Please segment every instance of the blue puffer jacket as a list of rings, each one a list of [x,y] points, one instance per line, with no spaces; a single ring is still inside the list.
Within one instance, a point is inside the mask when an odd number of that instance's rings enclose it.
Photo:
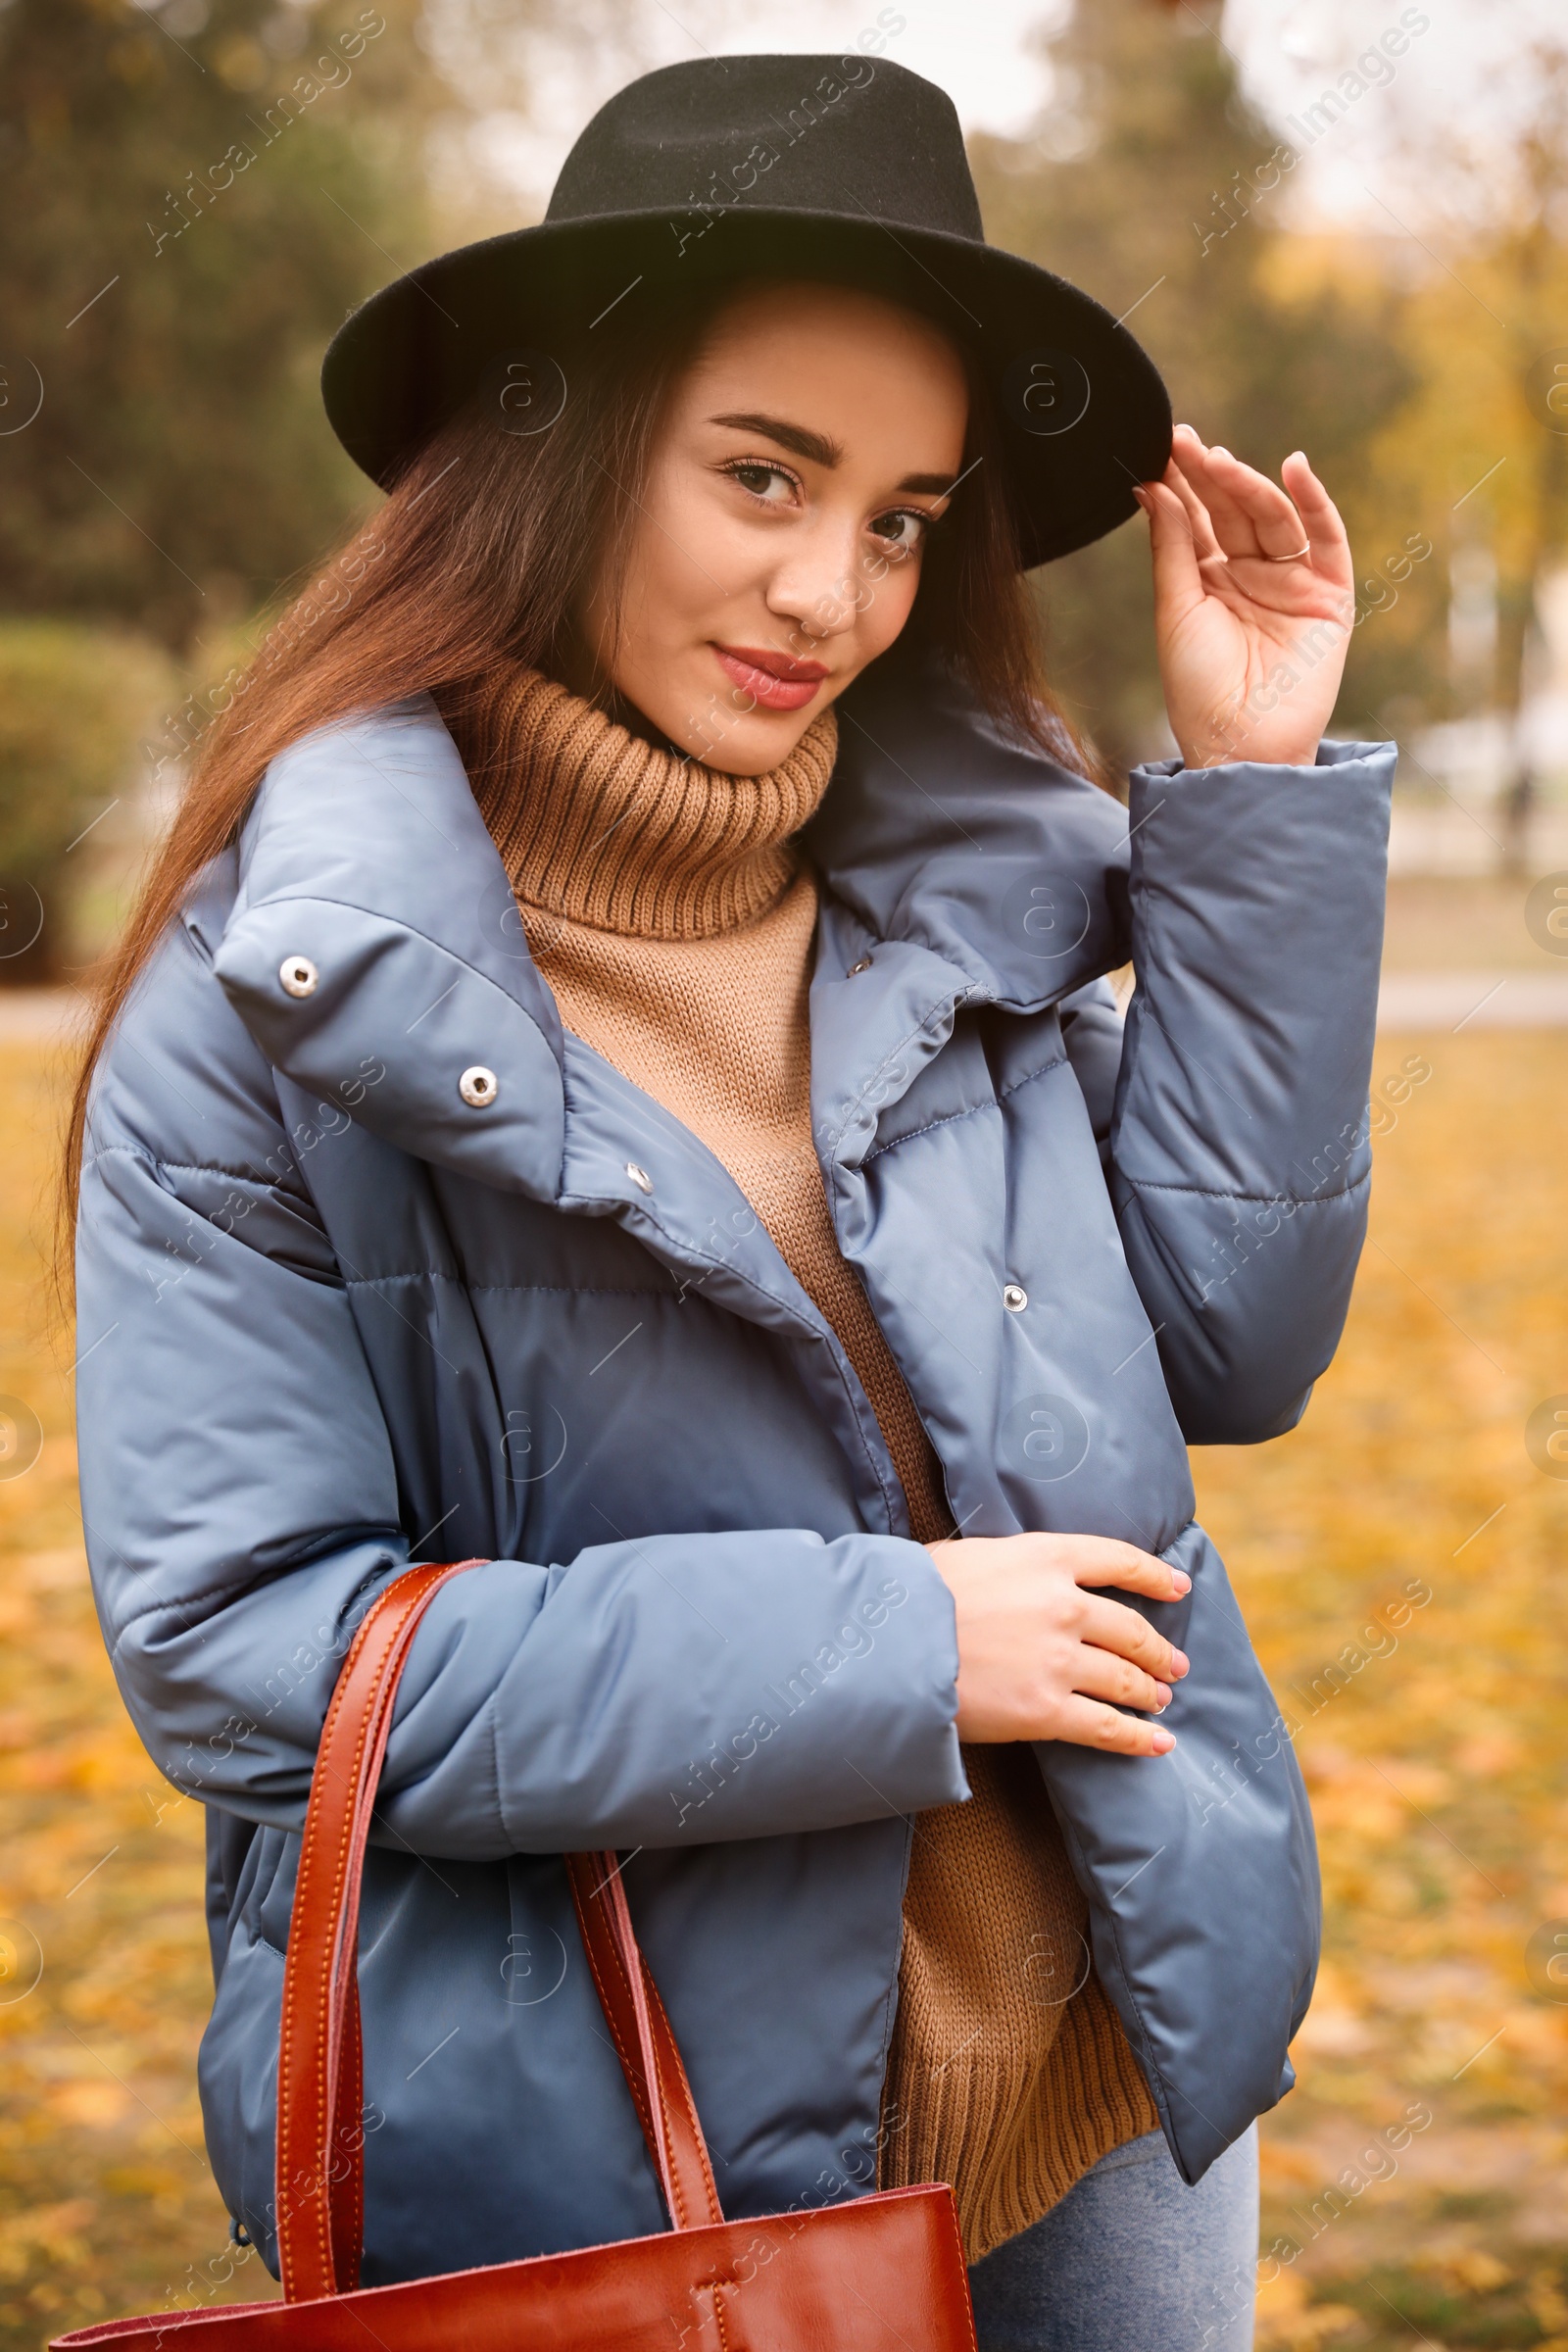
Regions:
[[[846,1353],[718,1160],[673,1117],[569,1034],[519,938],[503,870],[434,706],[422,697],[303,740],[274,762],[238,848],[214,863],[124,1011],[94,1089],[79,1241],[79,1396],[84,1511],[102,1619],[126,1703],[161,1768],[208,1804],[217,1992],[200,2067],[209,2141],[222,2193],[272,2260],[274,2047],[298,1829],[332,1679],[368,1596],[414,1558],[485,1558],[440,1594],[416,1642],[392,1738],[362,1922],[369,2283],[649,2232],[664,2226],[658,2190],[574,1933],[561,1852],[612,1846],[687,2061],[732,2217],[831,2200],[872,2183],[912,1813],[967,1794],[955,1734],[955,1617]],[[1152,765],[1133,778],[1132,813],[994,731],[936,683],[918,700],[871,675],[848,704],[838,772],[808,838],[825,884],[810,1012],[814,1130],[834,1221],[940,1455],[955,1521],[969,1536],[1064,1529],[1125,1538],[1188,1568],[1192,1594],[1148,1611],[1191,1655],[1165,1760],[1041,1744],[1041,1776],[1093,1908],[1094,1952],[1191,2179],[1283,2091],[1315,1963],[1318,1900],[1311,1826],[1298,1770],[1215,1550],[1195,1521],[1185,1443],[1251,1443],[1291,1428],[1338,1341],[1364,1230],[1369,1073],[1393,747],[1324,745],[1316,767]],[[1139,981],[1124,1038],[1103,974],[1131,956]],[[494,1100],[470,1108],[458,1082],[476,1063],[496,1074]],[[279,967],[305,956],[319,971],[312,994],[288,994]]]

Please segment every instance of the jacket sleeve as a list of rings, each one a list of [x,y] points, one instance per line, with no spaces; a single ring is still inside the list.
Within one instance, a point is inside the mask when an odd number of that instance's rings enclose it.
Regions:
[[[1368,1094],[1381,947],[1394,745],[1323,743],[1314,768],[1241,762],[1190,773],[1175,760],[1135,771],[1130,804],[1132,958],[1138,983],[1127,1017],[1108,1142],[1111,1187],[1128,1261],[1156,1336],[1168,1385],[1185,1437],[1193,1444],[1250,1443],[1293,1428],[1338,1343],[1365,1232],[1370,1161]]]
[[[326,1703],[356,1624],[375,1592],[413,1559],[446,1556],[400,1517],[397,1468],[344,1281],[281,1123],[271,1073],[186,938],[177,934],[140,989],[97,1074],[78,1229],[78,1401],[83,1516],[100,1615],[122,1694],[155,1762],[180,1788],[252,1820],[298,1829]],[[951,1801],[966,1793],[955,1733],[956,1657],[951,1597],[923,1548],[897,1537],[772,1528],[611,1542],[558,1561],[494,1560],[453,1581],[432,1605],[412,1649],[384,1771],[381,1838],[423,1852],[477,1859],[603,1846],[675,1845],[824,1828]]]

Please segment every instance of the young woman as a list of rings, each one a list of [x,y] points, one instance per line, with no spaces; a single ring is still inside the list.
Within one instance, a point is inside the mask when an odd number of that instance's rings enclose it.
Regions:
[[[209,1805],[215,2010],[201,2058],[209,2146],[235,2222],[273,2260],[276,2021],[300,1820],[332,1679],[368,1600],[412,1560],[474,1557],[417,1633],[388,1754],[362,1926],[369,2284],[661,2229],[658,2189],[577,1943],[561,1854],[614,1846],[734,2217],[936,2177],[955,2183],[986,2345],[1250,2342],[1256,2115],[1280,2094],[1316,1957],[1316,1871],[1299,1777],[1193,1498],[1183,1441],[1249,1442],[1292,1427],[1337,1340],[1363,1229],[1366,1104],[1390,750],[1323,744],[1348,638],[1351,567],[1335,507],[1299,453],[1278,485],[1180,427],[1139,348],[1085,295],[984,243],[952,107],[886,61],[766,58],[672,68],[625,90],[583,133],[541,227],[438,261],[351,318],[327,361],[328,413],[388,501],[260,657],[211,739],[110,980],[79,1109],[79,1382],[84,1512],[104,1623],[129,1707],[162,1768]],[[1131,818],[1092,783],[1035,670],[1020,568],[1126,519],[1150,518],[1162,678],[1178,755],[1134,775]],[[1131,958],[1139,981],[1125,1036],[1104,974]]]

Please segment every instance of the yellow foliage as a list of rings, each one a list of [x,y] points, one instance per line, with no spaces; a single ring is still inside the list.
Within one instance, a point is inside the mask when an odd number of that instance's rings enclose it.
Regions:
[[[1358,2314],[1347,2306],[1330,2303],[1308,2303],[1306,2283],[1294,2270],[1283,2270],[1274,2278],[1258,2284],[1256,2344],[1259,2352],[1316,2352],[1319,2345],[1357,2322]]]
[[[1408,2262],[1408,2268],[1420,2277],[1433,2278],[1450,2292],[1460,2294],[1486,2294],[1509,2282],[1514,2275],[1507,2264],[1484,2249],[1475,2248],[1441,2254],[1417,2254]]]
[[[1550,2271],[1543,2269],[1533,2275],[1530,2281],[1529,2308],[1543,2329],[1555,2336],[1561,2344],[1568,2346],[1568,2335],[1560,2332],[1568,2328],[1568,2301]]]

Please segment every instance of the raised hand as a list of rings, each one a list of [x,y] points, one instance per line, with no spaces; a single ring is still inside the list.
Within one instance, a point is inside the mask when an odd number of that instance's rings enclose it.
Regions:
[[[1348,645],[1354,601],[1350,552],[1342,518],[1301,451],[1283,462],[1283,488],[1184,424],[1176,426],[1172,457],[1162,480],[1142,485],[1136,493],[1150,520],[1159,663],[1170,724],[1187,766],[1200,768],[1235,759],[1310,765],[1333,710]]]

